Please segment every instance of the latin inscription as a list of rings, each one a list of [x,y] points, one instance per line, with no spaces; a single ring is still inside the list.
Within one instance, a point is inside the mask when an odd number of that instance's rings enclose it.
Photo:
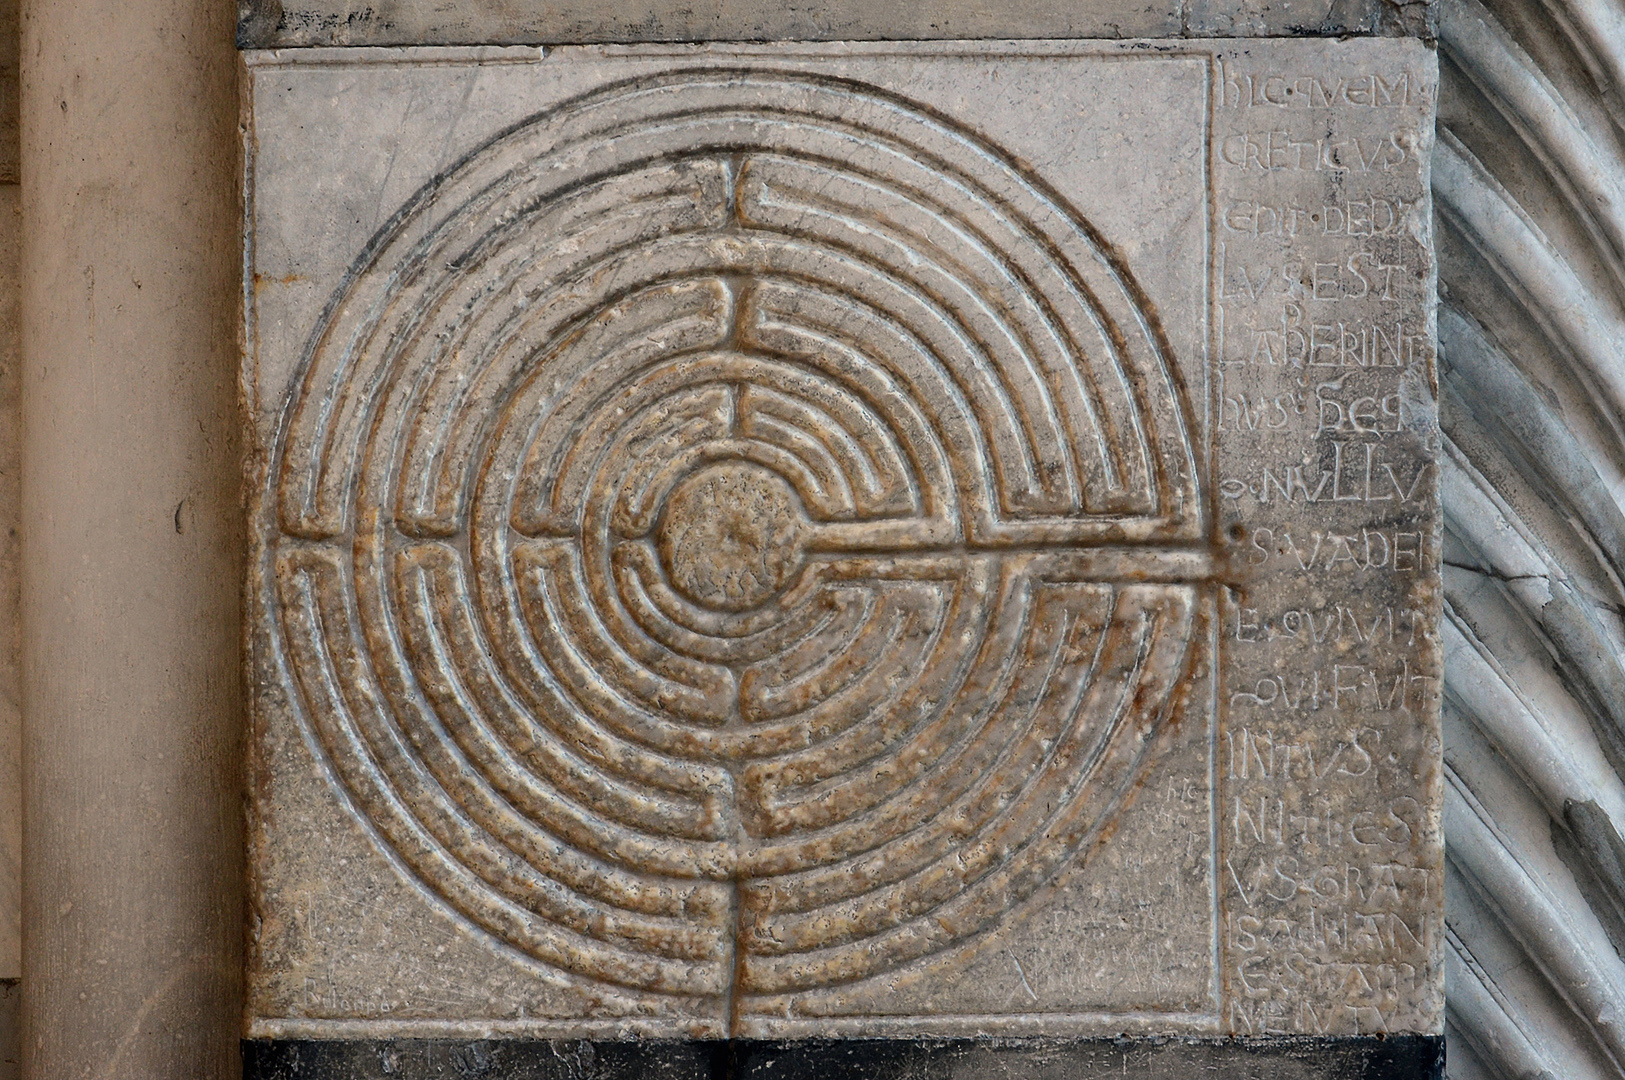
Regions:
[[[1436,637],[1438,537],[1431,254],[1425,168],[1435,82],[1431,71],[1415,69],[1308,71],[1274,69],[1243,56],[1221,59],[1214,139],[1215,215],[1212,363],[1219,515],[1232,541],[1233,579],[1225,591],[1219,772],[1224,1025],[1237,1034],[1358,1034],[1435,1028],[1440,1014],[1437,967],[1441,931],[1436,719],[1440,686]]]

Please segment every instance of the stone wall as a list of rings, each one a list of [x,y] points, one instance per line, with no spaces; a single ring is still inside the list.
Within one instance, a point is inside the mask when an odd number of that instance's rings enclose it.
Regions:
[[[24,973],[33,1075],[233,1075],[235,1043],[238,701],[235,672],[236,416],[230,405],[234,273],[229,29],[221,11],[25,5],[23,161],[0,151],[0,213],[32,215],[0,241],[24,266],[25,380],[1,342],[0,447],[28,448],[25,462],[0,458],[0,506],[28,508],[22,583],[30,640],[0,638],[0,796],[22,803],[7,740],[5,657],[25,657],[29,727],[22,740],[30,780],[26,900],[15,869],[22,814],[0,802],[0,981]],[[1620,1076],[1625,989],[1625,844],[1616,825],[1625,815],[1625,629],[1625,420],[1625,107],[1625,30],[1618,7],[1601,1],[1447,0],[1434,16],[1421,6],[1098,8],[1028,11],[1019,4],[926,10],[685,9],[680,15],[598,6],[554,14],[574,40],[1205,35],[1438,31],[1442,93],[1432,171],[1439,259],[1440,489],[1445,518],[1443,599],[1447,1030],[1452,1077]],[[532,42],[546,25],[508,5],[333,5],[247,4],[237,30],[244,46]],[[874,1076],[915,1067],[934,1075],[1035,1075],[1031,1057],[1011,1065],[952,1048],[894,1059],[879,1051],[849,1064]],[[468,1046],[428,1052],[419,1069],[485,1070],[490,1060]],[[1105,1064],[1172,1076],[1196,1063],[1132,1051]],[[367,1047],[316,1075],[366,1075],[393,1060]],[[0,1057],[17,1034],[10,987],[0,997]],[[15,564],[16,535],[1,517],[0,570]],[[1301,1055],[1270,1075],[1342,1067]],[[568,1076],[613,1068],[575,1050]],[[276,1055],[250,1060],[263,1076],[293,1067]],[[1078,1070],[1105,1060],[1061,1056],[1043,1067]],[[156,70],[146,59],[168,49],[187,62]],[[21,906],[29,951],[20,956],[14,929]],[[16,334],[16,317],[0,313],[0,337]],[[770,1067],[705,1060],[703,1069]]]

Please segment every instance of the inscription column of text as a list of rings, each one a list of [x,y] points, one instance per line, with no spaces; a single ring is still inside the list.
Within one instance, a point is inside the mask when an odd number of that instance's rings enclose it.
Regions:
[[[1220,518],[1234,558],[1222,608],[1224,657],[1218,757],[1225,1024],[1239,1034],[1349,1033],[1433,1029],[1441,1005],[1431,979],[1441,927],[1439,834],[1425,793],[1437,790],[1437,489],[1432,260],[1426,166],[1436,82],[1431,58],[1418,48],[1416,65],[1362,66],[1348,49],[1328,42],[1296,71],[1266,70],[1239,51],[1218,60],[1214,136],[1214,413]]]

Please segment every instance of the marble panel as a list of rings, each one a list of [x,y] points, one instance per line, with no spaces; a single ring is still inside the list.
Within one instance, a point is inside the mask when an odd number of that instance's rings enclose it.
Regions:
[[[243,389],[253,450],[253,932],[248,1030],[259,1038],[1240,1034],[1438,1032],[1440,1021],[1437,439],[1428,158],[1437,78],[1433,54],[1414,40],[1021,42],[282,51],[246,53],[248,229]]]
[[[751,41],[928,40],[994,38],[1094,38],[1339,35],[1432,36],[1437,15],[1430,0],[1106,0],[1051,4],[1027,0],[949,0],[929,5],[876,6],[856,0],[823,0],[768,4],[755,0],[687,0],[679,5],[657,0],[552,0],[546,4],[511,0],[466,0],[452,5],[441,0],[239,0],[238,42],[240,47],[500,45],[702,41]]]

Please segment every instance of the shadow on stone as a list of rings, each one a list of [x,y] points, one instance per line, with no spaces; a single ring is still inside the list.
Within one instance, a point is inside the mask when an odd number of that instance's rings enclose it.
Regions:
[[[1444,1076],[1444,1041],[1440,1037],[1404,1036],[1388,1038],[1302,1038],[1227,1040],[992,1040],[868,1039],[792,1042],[702,1042],[535,1040],[244,1041],[244,1080],[560,1080],[1071,1080],[1100,1076],[1163,1080],[1413,1080],[1438,1080]]]

